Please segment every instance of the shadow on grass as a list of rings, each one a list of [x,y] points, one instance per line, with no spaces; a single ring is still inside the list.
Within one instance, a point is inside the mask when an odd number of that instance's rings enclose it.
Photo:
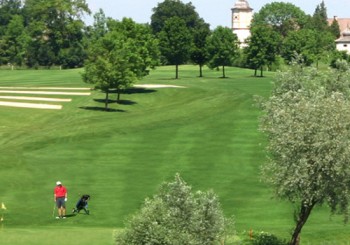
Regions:
[[[136,94],[149,93],[153,93],[158,91],[153,89],[148,89],[144,88],[132,87],[134,88],[129,88],[121,92],[121,94]]]
[[[79,107],[80,109],[89,110],[95,111],[110,112],[127,112],[124,110],[119,109],[107,108],[107,109],[103,107],[95,107],[91,106],[91,107],[89,106],[85,106],[87,107]]]
[[[67,218],[71,218],[76,216],[76,214],[69,214],[64,216]]]
[[[111,104],[116,103],[122,105],[132,105],[136,104],[136,102],[129,100],[118,100],[120,101],[112,100],[108,100],[108,104]],[[94,99],[95,102],[101,103],[105,104],[105,99]]]

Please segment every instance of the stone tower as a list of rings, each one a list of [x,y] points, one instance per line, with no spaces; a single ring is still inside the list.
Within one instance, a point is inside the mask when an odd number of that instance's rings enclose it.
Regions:
[[[241,44],[241,47],[244,47],[246,45],[245,41],[250,35],[250,27],[253,15],[253,10],[254,9],[250,8],[249,3],[245,0],[237,0],[232,9],[232,29],[233,31],[237,36]]]

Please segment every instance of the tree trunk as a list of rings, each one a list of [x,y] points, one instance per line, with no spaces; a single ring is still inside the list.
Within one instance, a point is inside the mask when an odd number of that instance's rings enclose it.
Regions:
[[[305,206],[302,201],[301,206],[298,216],[298,219],[296,225],[296,226],[292,235],[292,239],[291,240],[290,245],[299,245],[300,235],[302,229],[309,217],[312,210],[316,203],[313,203],[309,205]]]
[[[223,78],[226,78],[225,71],[225,66],[223,66]]]
[[[175,79],[178,79],[178,64],[176,64],[176,74]]]
[[[203,67],[200,63],[199,67],[200,69],[200,73],[199,77],[203,77],[202,67]]]
[[[255,68],[254,71],[254,76],[257,77],[257,68]]]
[[[105,110],[108,110],[109,94],[109,90],[107,89],[106,93],[105,102]]]
[[[117,89],[117,104],[120,100],[120,98],[121,90],[119,89]]]

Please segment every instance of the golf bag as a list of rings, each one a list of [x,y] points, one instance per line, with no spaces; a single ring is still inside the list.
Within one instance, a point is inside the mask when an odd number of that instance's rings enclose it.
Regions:
[[[75,209],[74,207],[72,213],[78,213],[82,210],[84,210],[86,214],[89,214],[88,206],[88,202],[90,199],[90,195],[84,194],[86,195],[82,195],[82,197],[77,201]]]

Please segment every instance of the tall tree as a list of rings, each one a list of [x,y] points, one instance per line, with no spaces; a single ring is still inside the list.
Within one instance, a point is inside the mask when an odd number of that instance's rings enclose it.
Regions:
[[[204,22],[199,16],[191,2],[186,4],[179,0],[165,0],[159,4],[153,9],[153,13],[151,17],[151,26],[154,32],[154,33],[158,33],[163,30],[166,21],[173,17],[178,17],[182,19],[185,23],[188,28],[194,28],[200,23]]]
[[[105,103],[105,109],[108,109],[109,94],[112,90],[116,91],[118,95],[117,100],[119,100],[121,91],[129,87],[135,82],[148,74],[148,69],[152,68],[156,63],[155,56],[158,54],[157,49],[157,43],[148,26],[137,24],[129,19],[123,19],[122,23],[114,20],[109,32],[97,40],[90,46],[83,76],[83,80],[87,83],[94,84],[96,88],[101,90],[106,94]]]
[[[289,33],[287,32],[298,30],[305,27],[308,22],[308,18],[306,14],[298,7],[290,3],[278,2],[272,2],[272,3],[264,5],[259,12],[254,14],[253,18],[252,27],[255,25],[268,25],[270,26],[281,35],[284,37]]]
[[[192,45],[192,36],[187,26],[186,25],[185,21],[178,17],[172,17],[166,21],[164,26],[162,30],[158,35],[160,43],[160,50],[162,55],[165,59],[167,64],[175,65],[176,69],[175,78],[178,79],[179,77],[178,72],[179,74],[178,66],[188,61],[190,57],[190,52]]]
[[[312,28],[320,32],[327,31],[329,30],[328,20],[327,13],[327,9],[323,0],[322,1],[318,6],[317,4],[317,6],[312,17],[312,23],[311,21],[312,27]]]
[[[218,26],[212,33],[208,38],[208,49],[210,58],[209,67],[214,68],[222,67],[222,77],[224,78],[226,77],[225,70],[225,66],[228,66],[232,65],[234,59],[237,54],[238,50],[238,40],[237,36],[233,33],[231,29],[226,27]]]
[[[336,39],[340,37],[341,36],[340,27],[338,22],[336,18],[334,18],[329,28],[330,28],[330,31]]]
[[[297,245],[301,231],[315,206],[327,203],[330,207],[332,213],[341,212],[347,220],[350,197],[348,194],[350,190],[350,145],[349,141],[350,133],[350,123],[349,76],[349,68],[347,64],[340,70],[336,70],[321,76],[314,71],[303,68],[299,64],[286,73],[281,73],[276,83],[272,96],[263,104],[264,114],[262,118],[261,128],[267,135],[269,140],[268,149],[269,161],[264,167],[264,178],[274,187],[276,196],[290,201],[296,205],[295,216],[296,224],[292,236],[290,244]]]
[[[271,65],[276,59],[279,49],[280,39],[279,41],[280,36],[275,32],[274,32],[270,26],[262,25],[260,26],[256,26],[251,29],[251,35],[248,41],[248,46],[245,50],[247,57],[247,62],[250,68],[254,69],[254,75],[257,76],[257,70],[260,69],[260,76],[263,77],[263,67]]]
[[[194,63],[199,65],[199,77],[203,77],[203,73],[202,69],[205,64],[209,61],[209,56],[207,44],[207,39],[210,35],[211,33],[208,24],[203,23],[203,24],[199,26],[195,29],[193,31],[193,45],[191,51],[191,59]]]
[[[36,64],[50,66],[55,64],[70,67],[81,66],[85,57],[84,50],[82,47],[84,22],[82,20],[82,15],[91,13],[85,0],[26,0],[24,7],[26,22],[28,26],[28,31],[32,38],[32,42],[28,51],[28,56],[31,56],[28,65],[32,66]],[[72,58],[77,60],[72,62]],[[44,56],[46,52],[48,55]]]

